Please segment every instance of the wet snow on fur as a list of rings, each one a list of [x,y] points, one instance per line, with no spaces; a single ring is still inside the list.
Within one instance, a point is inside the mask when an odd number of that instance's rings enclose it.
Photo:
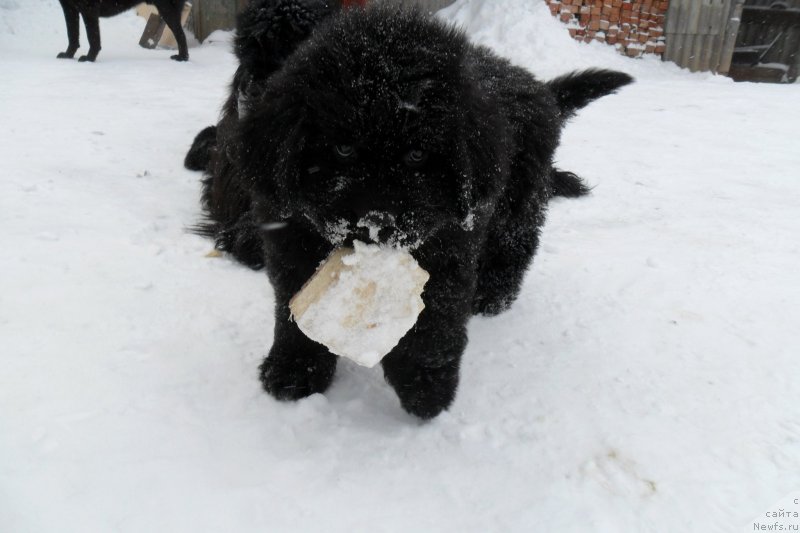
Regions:
[[[54,59],[67,43],[61,8],[54,0],[0,0],[0,229],[0,532],[174,531],[376,531],[753,532],[753,522],[800,488],[800,280],[796,271],[800,260],[800,86],[738,84],[706,74],[692,75],[653,59],[629,61],[601,44],[578,45],[536,0],[461,0],[440,15],[464,25],[476,41],[488,45],[546,79],[575,68],[606,66],[634,74],[639,83],[587,107],[566,129],[557,164],[585,177],[595,190],[583,199],[553,201],[540,249],[517,304],[501,317],[471,321],[458,396],[451,410],[427,424],[405,414],[379,372],[343,360],[330,391],[295,403],[279,403],[261,391],[256,369],[272,340],[272,293],[265,277],[223,258],[206,257],[212,243],[185,231],[199,216],[199,175],[182,169],[181,160],[198,130],[214,122],[235,66],[224,33],[192,51],[187,65],[169,61],[170,51],[147,51],[136,45],[145,23],[132,14],[101,20],[103,49],[96,65]]]

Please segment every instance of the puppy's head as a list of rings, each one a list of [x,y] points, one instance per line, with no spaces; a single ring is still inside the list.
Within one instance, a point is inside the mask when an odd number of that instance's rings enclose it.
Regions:
[[[476,213],[495,194],[504,164],[502,128],[490,102],[476,85],[464,58],[468,44],[463,34],[419,13],[378,7],[342,13],[315,31],[309,40],[290,56],[283,68],[267,80],[261,97],[252,103],[239,127],[242,170],[273,217],[303,219],[334,246],[354,239],[414,247],[445,227],[460,226],[469,231],[475,225]]]

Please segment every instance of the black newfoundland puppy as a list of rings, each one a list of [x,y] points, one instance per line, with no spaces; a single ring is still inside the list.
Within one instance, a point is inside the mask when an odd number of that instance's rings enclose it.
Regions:
[[[414,326],[382,361],[385,377],[408,412],[427,420],[451,405],[458,385],[460,359],[467,343],[467,321],[474,314],[496,315],[513,303],[535,252],[549,199],[555,195],[576,196],[587,192],[577,175],[553,169],[553,155],[566,120],[580,107],[633,81],[625,73],[597,70],[575,73],[544,83],[486,49],[469,43],[464,33],[415,11],[383,7],[343,10],[324,1],[255,0],[240,17],[235,47],[240,64],[219,124],[200,132],[186,160],[187,167],[207,170],[202,198],[209,220],[198,229],[216,239],[216,246],[253,268],[266,267],[276,297],[274,342],[260,369],[264,388],[278,400],[295,400],[329,388],[338,357],[304,335],[290,318],[288,302],[334,248],[356,240],[401,243],[431,275],[423,295],[426,307]],[[381,232],[369,234],[364,226],[380,226]]]
[[[58,58],[71,59],[80,46],[80,37],[79,16],[83,18],[90,47],[88,53],[79,58],[80,62],[88,61],[94,62],[101,49],[101,43],[99,25],[99,17],[109,17],[117,15],[132,8],[142,2],[155,5],[161,17],[173,33],[178,44],[179,50],[178,54],[170,56],[172,60],[183,61],[188,60],[188,49],[185,35],[180,20],[185,0],[60,0],[65,19],[69,41],[67,50],[58,54]]]

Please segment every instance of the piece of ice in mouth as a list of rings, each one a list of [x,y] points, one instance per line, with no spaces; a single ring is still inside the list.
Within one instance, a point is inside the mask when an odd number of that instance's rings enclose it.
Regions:
[[[349,358],[363,366],[372,367],[394,348],[405,334],[413,327],[425,306],[421,296],[430,275],[420,267],[412,255],[406,250],[385,246],[372,245],[354,241],[354,248],[338,248],[328,257],[290,302],[291,315],[301,331],[311,339],[326,346],[332,353]]]

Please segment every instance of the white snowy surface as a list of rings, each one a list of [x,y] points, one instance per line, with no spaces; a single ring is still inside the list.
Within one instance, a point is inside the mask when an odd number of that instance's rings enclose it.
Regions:
[[[205,258],[212,244],[184,230],[198,219],[199,175],[181,169],[182,159],[196,131],[214,121],[235,65],[223,35],[219,42],[192,48],[189,64],[172,63],[169,51],[147,51],[137,46],[144,22],[131,14],[100,21],[104,47],[95,65],[54,59],[67,45],[61,11],[56,0],[0,0],[0,510],[0,532],[365,531],[726,532],[753,531],[752,519],[765,513],[800,486],[800,145],[800,86],[738,84],[705,74],[695,76],[654,60],[628,61],[604,46],[576,44],[538,2],[524,0],[461,1],[442,14],[466,25],[474,37],[547,78],[575,67],[606,65],[632,72],[639,83],[582,111],[565,132],[557,163],[583,176],[596,188],[588,198],[554,201],[538,255],[517,304],[504,316],[472,320],[458,397],[450,411],[425,424],[405,414],[378,369],[368,370],[343,360],[330,391],[295,403],[278,403],[261,391],[256,368],[272,341],[272,293],[265,276],[223,259]]]
[[[340,248],[334,251],[290,302],[292,316],[301,331],[309,338],[326,346],[331,353],[346,357],[361,365],[371,368],[390,352],[414,325],[425,306],[421,296],[429,274],[420,267],[408,250],[354,241],[354,248]]]

